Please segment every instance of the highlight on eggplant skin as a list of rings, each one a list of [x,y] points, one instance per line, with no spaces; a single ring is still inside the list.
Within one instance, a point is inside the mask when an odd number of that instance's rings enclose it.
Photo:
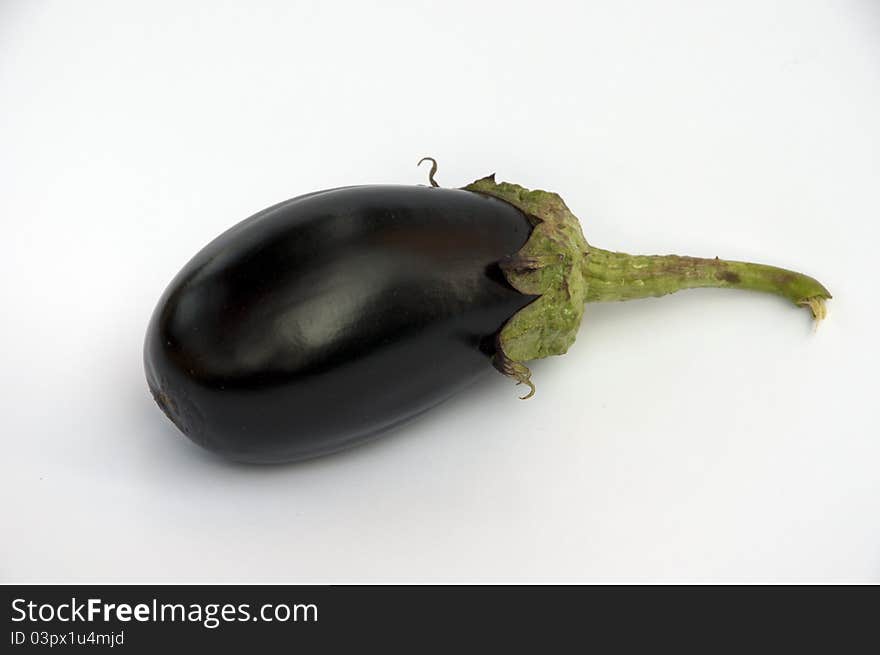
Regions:
[[[462,190],[413,186],[359,186],[318,192],[280,203],[240,223],[207,245],[179,272],[161,298],[148,327],[144,353],[147,381],[156,401],[178,428],[195,442],[232,459],[250,462],[283,462],[315,457],[359,443],[432,407],[491,370],[495,335],[509,317],[534,299],[507,284],[497,262],[519,251],[532,230],[525,214],[501,200]]]
[[[157,404],[183,433],[204,447],[235,460],[265,463],[302,460],[356,445],[428,409],[461,390],[492,367],[528,389],[524,400],[536,393],[527,362],[565,353],[576,339],[586,304],[660,296],[690,288],[713,287],[769,292],[810,311],[817,323],[825,317],[829,291],[815,279],[794,271],[756,263],[674,255],[635,255],[598,248],[587,242],[579,221],[557,194],[483,177],[461,189],[441,189],[435,180],[436,161],[432,161],[428,187],[378,185],[347,187],[310,193],[266,209],[221,234],[187,263],[163,294],[148,326],[144,350],[145,377]]]

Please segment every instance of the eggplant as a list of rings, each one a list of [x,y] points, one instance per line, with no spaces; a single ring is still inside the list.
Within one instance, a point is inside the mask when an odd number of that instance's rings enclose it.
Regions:
[[[533,299],[507,284],[497,262],[523,247],[532,229],[524,213],[500,200],[461,190],[411,186],[357,186],[314,193],[278,204],[240,223],[209,244],[182,269],[160,301],[147,333],[146,376],[157,402],[180,430],[199,444],[235,459],[253,462],[290,461],[332,452],[360,441],[436,405],[490,368],[494,336],[508,318]]]
[[[460,190],[436,187],[434,160],[428,186],[352,186],[310,193],[272,206],[239,223],[208,244],[185,265],[163,293],[148,325],[144,348],[145,375],[154,400],[182,433],[203,447],[234,460],[257,463],[289,462],[331,453],[365,441],[445,400],[494,367],[535,392],[526,361],[563,353],[573,344],[586,303],[647,297],[699,286],[743,288],[777,293],[823,317],[829,292],[813,278],[772,266],[676,256],[634,256],[595,248],[586,242],[579,223],[558,195],[483,178]]]

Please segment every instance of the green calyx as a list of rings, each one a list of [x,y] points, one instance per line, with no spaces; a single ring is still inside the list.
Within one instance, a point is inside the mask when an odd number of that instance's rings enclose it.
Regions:
[[[531,397],[535,391],[526,361],[564,354],[575,341],[587,301],[588,282],[584,274],[583,263],[590,250],[577,219],[557,194],[539,190],[532,191],[511,183],[497,183],[492,175],[475,181],[463,189],[492,196],[510,203],[526,214],[534,227],[528,240],[518,253],[499,263],[508,282],[521,293],[540,296],[507,321],[497,336],[494,364],[498,370],[531,388],[525,398]]]
[[[534,226],[527,243],[515,254],[499,262],[507,281],[521,293],[538,296],[534,301],[515,314],[503,325],[496,338],[496,351],[493,362],[498,370],[531,389],[524,399],[534,396],[535,390],[526,361],[564,354],[575,341],[586,303],[625,300],[665,295],[682,289],[704,287],[736,288],[766,292],[782,296],[796,305],[809,308],[817,322],[826,316],[825,302],[832,294],[814,278],[793,271],[760,264],[670,255],[637,256],[594,248],[587,243],[578,220],[557,194],[540,190],[529,190],[515,184],[497,181],[491,175],[464,186],[465,190],[498,198],[521,210]]]

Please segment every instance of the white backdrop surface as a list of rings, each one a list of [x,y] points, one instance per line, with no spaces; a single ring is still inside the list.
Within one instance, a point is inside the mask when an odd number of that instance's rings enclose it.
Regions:
[[[878,230],[880,215],[880,4],[872,1],[588,2],[78,2],[5,0],[0,6],[0,214],[3,229],[0,397],[0,582],[99,582],[880,582],[880,437],[877,430]],[[270,204],[316,189],[363,183],[425,183],[414,163],[425,154],[440,160],[439,183],[456,187],[495,170],[500,179],[559,192],[582,221],[591,243],[632,252],[671,252],[762,261],[805,271],[823,281],[835,295],[828,319],[814,333],[808,315],[773,297],[716,290],[688,291],[668,298],[589,307],[577,342],[568,355],[534,365],[539,394],[527,403],[498,375],[371,445],[303,464],[265,468],[227,464],[183,439],[153,404],[144,381],[140,352],[147,319],[164,287],[192,254],[225,228]]]

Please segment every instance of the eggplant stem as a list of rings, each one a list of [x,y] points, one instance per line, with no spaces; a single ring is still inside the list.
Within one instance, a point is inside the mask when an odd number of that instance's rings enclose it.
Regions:
[[[825,301],[832,297],[829,291],[815,279],[800,273],[768,265],[727,260],[664,255],[638,256],[591,247],[588,256],[584,259],[583,272],[588,281],[587,302],[619,301],[666,295],[683,289],[707,287],[744,289],[772,293],[786,298],[795,305],[808,307],[817,323],[827,316]]]
[[[812,297],[804,300],[801,304],[809,307],[817,324],[823,320],[827,315],[827,309],[824,297]]]

